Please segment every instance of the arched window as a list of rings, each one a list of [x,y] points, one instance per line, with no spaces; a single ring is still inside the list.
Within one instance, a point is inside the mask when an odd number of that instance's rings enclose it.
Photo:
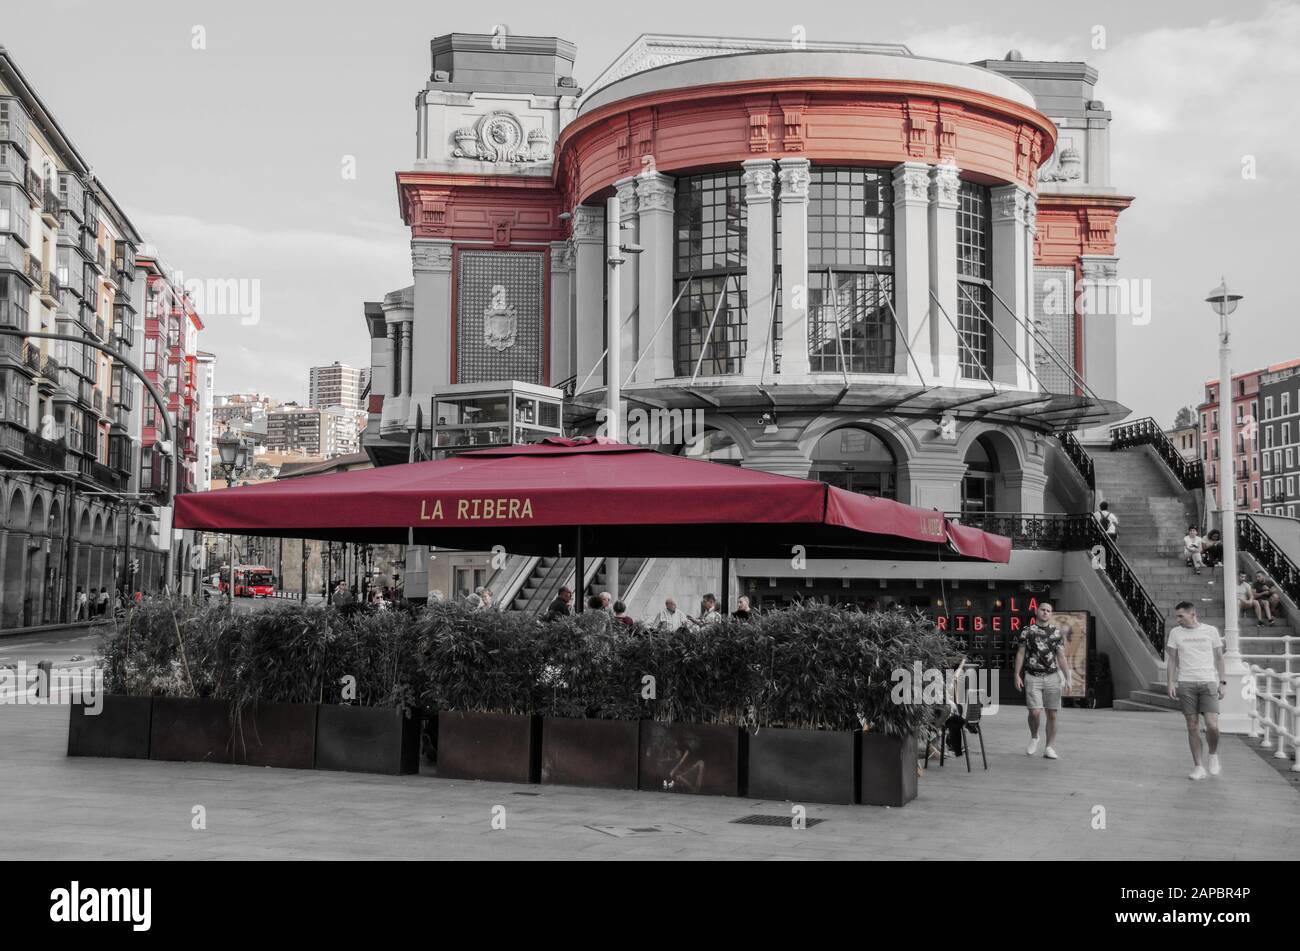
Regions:
[[[891,309],[893,305],[893,197],[890,170],[852,167],[814,167],[811,171],[808,202],[808,323],[810,369],[815,372],[894,373],[895,323]]]
[[[891,449],[878,436],[866,429],[849,427],[833,430],[821,437],[814,450],[810,477],[837,487],[871,496],[892,499],[897,497],[897,461]]]
[[[991,314],[991,293],[989,283],[992,277],[991,256],[991,207],[988,187],[962,180],[959,189],[957,215],[957,323],[960,339],[958,346],[959,367],[963,379],[986,379],[992,376],[992,345],[989,321]]]
[[[965,459],[967,470],[962,482],[962,517],[978,517],[996,510],[996,481],[998,468],[996,452],[984,437],[979,437],[967,452]]]
[[[675,245],[674,256],[674,295],[690,285],[677,304],[674,320],[675,371],[678,376],[693,377],[698,366],[700,375],[713,376],[741,373],[746,347],[746,246],[747,212],[739,171],[681,177],[677,179],[674,212]]]

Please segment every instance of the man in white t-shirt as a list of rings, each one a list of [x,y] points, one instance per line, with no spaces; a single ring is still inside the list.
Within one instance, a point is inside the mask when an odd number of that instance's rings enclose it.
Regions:
[[[1165,646],[1168,692],[1169,697],[1180,701],[1187,725],[1189,744],[1194,764],[1190,779],[1197,781],[1207,778],[1207,769],[1202,764],[1202,750],[1200,736],[1200,717],[1204,716],[1208,754],[1208,775],[1218,775],[1221,770],[1217,750],[1219,735],[1219,702],[1225,697],[1227,684],[1223,652],[1223,641],[1217,628],[1200,622],[1193,604],[1189,601],[1183,601],[1175,606],[1175,615],[1178,625],[1170,630]]]

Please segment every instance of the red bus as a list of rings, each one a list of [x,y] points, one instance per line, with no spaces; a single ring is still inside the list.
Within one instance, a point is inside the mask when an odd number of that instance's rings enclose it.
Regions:
[[[236,565],[234,568],[235,580],[233,593],[235,597],[269,597],[275,593],[275,582],[274,573],[268,567],[257,565]],[[228,593],[230,582],[230,566],[224,566],[221,570],[219,589],[222,594]]]

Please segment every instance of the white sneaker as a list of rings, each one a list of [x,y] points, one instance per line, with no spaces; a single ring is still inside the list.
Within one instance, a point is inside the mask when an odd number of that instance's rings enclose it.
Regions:
[[[1221,767],[1219,758],[1217,754],[1210,754],[1208,757],[1208,773],[1211,775],[1216,776],[1221,773]]]
[[[1058,755],[1052,746],[1046,746],[1044,754],[1045,758],[1052,759],[1058,759]]]
[[[1035,754],[1038,748],[1039,742],[1039,737],[1032,737],[1026,749],[1026,754],[1031,756]]]
[[[1206,770],[1203,766],[1197,765],[1191,772],[1188,777],[1190,779],[1194,781],[1199,781],[1204,779],[1208,776]]]

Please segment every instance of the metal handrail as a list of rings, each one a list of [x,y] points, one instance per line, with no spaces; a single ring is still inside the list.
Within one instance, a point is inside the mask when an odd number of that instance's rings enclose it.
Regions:
[[[1203,463],[1199,459],[1190,461],[1185,459],[1156,421],[1151,416],[1137,420],[1126,422],[1110,428],[1112,451],[1139,445],[1150,445],[1185,489],[1192,490],[1202,489],[1205,483]]]
[[[1166,634],[1164,613],[1147,592],[1140,579],[1123,556],[1114,540],[1095,519],[1089,518],[1094,567],[1101,569],[1107,576],[1136,621],[1139,629],[1157,655],[1163,659]]]
[[[1300,772],[1300,675],[1276,672],[1272,669],[1251,665],[1249,669],[1255,676],[1254,690],[1248,699],[1253,701],[1249,715],[1251,719],[1250,737],[1261,738],[1260,747],[1264,749],[1275,749],[1274,758],[1295,760],[1291,772]],[[1265,685],[1260,689],[1257,685],[1261,676]],[[1285,751],[1288,741],[1291,746],[1291,755]]]
[[[1055,434],[1062,447],[1063,452],[1083,478],[1089,489],[1095,491],[1096,487],[1094,461],[1072,431],[1063,430]]]
[[[1300,603],[1300,569],[1284,550],[1278,547],[1250,513],[1242,513],[1237,516],[1237,540],[1241,550],[1248,552],[1278,584],[1295,603]]]
[[[1010,538],[1013,549],[1070,551],[1089,549],[1092,545],[1091,524],[1094,518],[1089,514],[1071,514],[1004,512],[969,513],[945,512],[945,517],[958,523]]]

